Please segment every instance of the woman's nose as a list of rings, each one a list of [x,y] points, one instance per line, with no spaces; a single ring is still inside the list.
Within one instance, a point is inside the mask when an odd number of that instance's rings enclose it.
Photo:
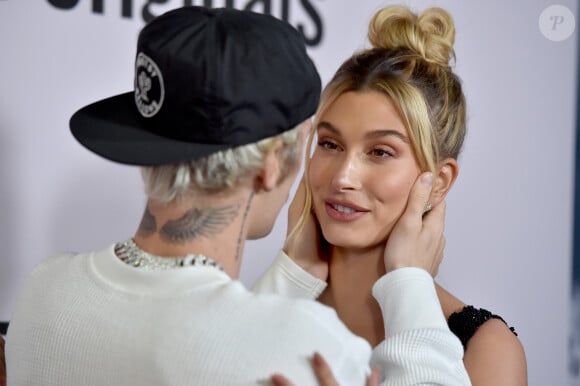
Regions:
[[[357,158],[353,155],[346,155],[339,160],[337,160],[336,167],[332,180],[333,188],[337,190],[355,190],[360,188],[360,166]]]

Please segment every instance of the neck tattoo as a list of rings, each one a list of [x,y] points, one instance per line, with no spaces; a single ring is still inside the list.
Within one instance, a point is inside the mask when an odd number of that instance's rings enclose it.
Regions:
[[[159,234],[163,240],[172,243],[177,244],[189,241],[199,237],[209,238],[219,233],[229,225],[238,214],[240,206],[234,205],[229,206],[213,208],[194,208],[188,211],[179,219],[167,221],[159,230]]]
[[[239,260],[241,252],[242,246],[242,240],[247,217],[249,210],[252,201],[254,196],[254,192],[252,191],[248,199],[244,212],[241,225],[237,243],[236,251],[236,255],[235,256],[236,260]]]
[[[223,267],[216,261],[206,256],[197,254],[189,254],[185,256],[173,257],[163,257],[151,254],[141,249],[134,243],[133,238],[129,240],[115,244],[114,250],[117,257],[122,261],[131,266],[145,270],[165,270],[184,267],[195,266],[208,266],[217,268],[223,272]]]

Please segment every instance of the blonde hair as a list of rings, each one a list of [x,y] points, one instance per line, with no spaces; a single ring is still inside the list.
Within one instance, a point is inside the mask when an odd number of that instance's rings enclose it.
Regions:
[[[144,183],[144,190],[148,197],[167,203],[184,196],[204,192],[221,192],[237,186],[241,179],[252,175],[263,167],[264,154],[274,146],[278,141],[282,141],[283,147],[280,156],[281,161],[285,168],[281,176],[285,178],[285,172],[298,162],[300,152],[299,143],[301,124],[294,128],[276,136],[267,138],[258,142],[214,153],[207,157],[183,163],[141,168],[141,173]]]
[[[412,149],[421,170],[435,172],[439,161],[448,158],[458,159],[466,131],[466,107],[460,79],[452,72],[451,63],[455,61],[454,43],[456,30],[450,14],[441,8],[430,8],[418,15],[403,6],[390,6],[381,9],[373,17],[369,25],[368,38],[372,47],[354,54],[343,63],[323,91],[314,126],[318,127],[318,120],[342,94],[352,91],[375,91],[387,96],[395,105],[407,129]],[[310,211],[311,205],[311,190],[306,182],[306,204],[301,217],[289,237],[293,237],[302,227]],[[307,153],[305,178],[308,178],[309,158]],[[307,149],[311,149],[313,134],[309,137]]]

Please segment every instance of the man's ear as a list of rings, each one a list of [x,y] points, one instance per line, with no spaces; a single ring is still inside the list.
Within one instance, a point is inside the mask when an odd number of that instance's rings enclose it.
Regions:
[[[254,184],[256,192],[264,191],[268,192],[274,189],[278,184],[279,179],[282,172],[282,167],[279,155],[280,151],[282,150],[283,144],[281,140],[276,140],[273,145],[264,153],[264,158],[262,170],[256,175]]]
[[[442,201],[443,201],[453,185],[459,173],[459,167],[457,161],[452,158],[447,158],[438,164],[438,170],[433,181],[433,187],[430,200],[430,203],[434,206],[438,205]]]

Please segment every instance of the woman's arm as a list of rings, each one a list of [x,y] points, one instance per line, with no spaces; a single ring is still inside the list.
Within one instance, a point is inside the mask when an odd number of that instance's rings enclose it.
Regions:
[[[474,386],[527,386],[527,364],[524,349],[516,335],[503,320],[494,316],[488,311],[469,307],[463,302],[437,284],[437,292],[445,317],[449,322],[452,330],[456,330],[465,347],[464,363]]]
[[[519,340],[507,326],[504,322],[498,319],[491,319],[480,326],[468,343],[465,351],[464,362],[466,368],[474,386],[527,386],[527,366],[524,350]]]

